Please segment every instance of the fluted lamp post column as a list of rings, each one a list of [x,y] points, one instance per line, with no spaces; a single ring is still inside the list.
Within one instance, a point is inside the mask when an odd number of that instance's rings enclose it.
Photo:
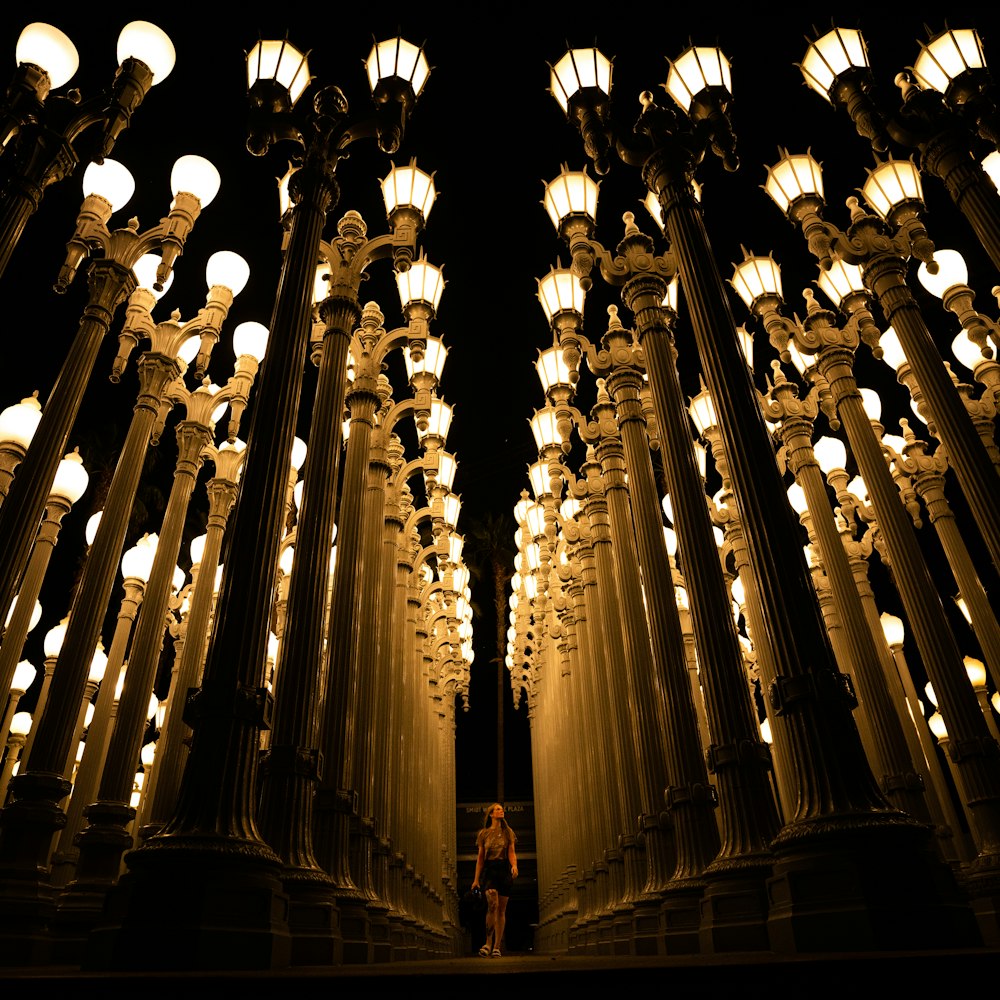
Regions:
[[[172,70],[176,56],[171,40],[161,29],[147,21],[132,21],[123,28],[117,42],[118,67],[111,85],[101,94],[81,102],[79,93],[56,94],[75,75],[80,59],[72,41],[55,26],[40,22],[30,23],[20,34],[16,48],[17,70],[0,107],[0,147],[3,166],[13,165],[0,198],[0,272],[1,276],[32,214],[36,211],[46,188],[70,176],[80,163],[75,142],[96,124],[102,129],[93,157],[97,163],[107,157],[151,87],[163,81]]]
[[[0,512],[0,609],[6,610],[26,566],[51,482],[86,390],[102,342],[118,307],[138,287],[134,267],[147,252],[158,250],[162,256],[154,277],[154,287],[163,288],[201,210],[215,197],[219,187],[219,172],[203,157],[187,155],[176,160],[171,175],[172,207],[159,224],[141,233],[135,220],[125,228],[111,231],[106,226],[114,212],[128,202],[136,184],[126,169],[110,159],[86,168],[83,181],[84,199],[55,290],[64,292],[87,256],[99,249],[104,255],[89,262],[87,273],[89,291],[88,302],[27,453]]]
[[[16,601],[6,625],[0,650],[0,692],[5,691],[10,684],[13,671],[29,631],[33,608],[41,590],[52,552],[57,540],[62,519],[86,490],[89,478],[78,452],[74,451],[66,456],[60,463],[46,504],[45,513]]]
[[[339,197],[336,168],[356,140],[375,137],[383,152],[397,151],[408,114],[430,70],[421,50],[398,38],[375,44],[366,63],[376,112],[352,116],[342,90],[331,86],[316,90],[311,113],[298,120],[294,107],[311,80],[305,56],[287,41],[260,40],[248,54],[251,118],[248,150],[263,156],[274,144],[287,142],[298,167],[290,181],[293,209],[270,329],[283,331],[271,344],[258,386],[237,506],[231,525],[230,550],[200,692],[191,704],[192,742],[173,818],[130,857],[125,890],[113,902],[104,938],[92,948],[95,964],[156,967],[168,961],[198,968],[270,968],[289,964],[288,898],[281,883],[283,859],[264,841],[257,826],[255,792],[260,727],[268,725],[272,702],[263,681],[278,551],[285,519],[287,478],[312,323],[314,282],[325,215]],[[302,738],[288,739],[290,765],[300,758],[294,747],[309,747],[313,734],[302,728],[311,717],[313,697],[309,691],[300,710],[298,694],[285,700]],[[317,510],[327,529],[321,532],[320,579],[325,600],[332,526]],[[317,759],[308,753],[300,759],[307,789]],[[157,955],[144,946],[153,927],[164,945]]]

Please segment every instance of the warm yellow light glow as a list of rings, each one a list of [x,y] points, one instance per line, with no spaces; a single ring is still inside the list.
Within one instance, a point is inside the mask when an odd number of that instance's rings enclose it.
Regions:
[[[436,191],[433,176],[417,168],[415,158],[406,166],[393,166],[381,185],[382,193],[387,215],[390,219],[397,208],[408,207],[419,212],[425,224],[436,197]]]
[[[953,81],[963,73],[971,69],[985,69],[986,65],[981,41],[975,29],[946,29],[926,43],[921,43],[921,50],[913,66],[913,71],[921,88],[933,89],[945,95]]]
[[[585,298],[585,293],[580,284],[579,278],[568,269],[553,268],[546,276],[538,281],[538,296],[550,324],[554,317],[563,311],[572,311],[582,317]]]
[[[895,330],[890,325],[879,339],[879,345],[883,351],[882,360],[892,368],[898,371],[899,367],[908,362]]]
[[[107,201],[111,206],[112,213],[116,212],[129,202],[135,190],[135,181],[129,170],[119,162],[106,157],[103,163],[90,163],[84,172],[83,179],[83,193],[85,198],[95,194]]]
[[[233,349],[237,358],[247,356],[254,358],[258,363],[264,359],[270,331],[264,325],[254,321],[245,321],[236,327],[233,334]]]
[[[889,613],[882,613],[880,619],[887,643],[891,646],[902,645],[905,637],[905,632],[902,620],[898,617]]]
[[[865,290],[860,266],[848,263],[842,260],[834,260],[829,270],[819,269],[818,286],[838,308],[844,298],[853,293]]]
[[[918,271],[918,279],[924,288],[937,297],[943,299],[949,289],[958,285],[968,285],[968,270],[964,259],[959,251],[951,249],[936,249],[934,255],[934,261],[940,266],[937,274],[929,273],[926,262],[921,262]]]
[[[404,347],[404,360],[408,381],[412,381],[414,374],[419,373],[430,373],[436,380],[440,381],[447,356],[447,349],[440,338],[427,336],[423,358],[418,362],[414,362],[411,355],[411,350],[409,346]]]
[[[547,406],[536,411],[530,422],[531,429],[539,452],[546,448],[560,445],[561,437],[558,427],[558,423],[555,409]]]
[[[785,150],[781,150],[781,159],[774,165],[767,168],[767,178],[764,186],[766,192],[783,212],[787,212],[790,205],[803,196],[814,196],[823,201],[823,185],[821,164],[808,153],[791,155]]]
[[[423,49],[399,37],[375,43],[366,61],[366,65],[370,87],[373,93],[379,82],[396,76],[409,84],[415,97],[420,95],[430,71]]]
[[[78,451],[67,454],[59,463],[50,492],[50,496],[63,498],[72,506],[86,491],[89,481],[89,477],[83,465],[82,459]]]
[[[835,28],[811,43],[802,62],[799,67],[807,84],[832,104],[831,92],[839,77],[852,69],[868,69],[869,63],[864,39],[858,30]]]
[[[829,474],[833,469],[845,469],[847,455],[845,446],[840,439],[824,436],[815,441],[813,447],[814,453],[820,467],[824,474]]]
[[[171,191],[174,196],[181,192],[189,193],[197,197],[203,210],[215,199],[221,184],[221,178],[218,171],[210,161],[203,157],[193,154],[189,154],[180,157],[174,164],[171,175]]]
[[[24,397],[19,403],[5,408],[0,414],[0,443],[12,444],[26,450],[30,444],[41,418],[41,407],[36,396]]]
[[[555,346],[545,351],[540,351],[538,359],[535,363],[536,370],[544,393],[548,393],[551,388],[556,385],[567,386],[571,384],[569,366],[565,363],[562,347]]]
[[[128,58],[135,58],[147,65],[152,73],[152,86],[160,83],[169,75],[175,64],[176,56],[172,41],[162,29],[148,21],[137,20],[125,25],[119,36],[117,46],[117,57],[120,65]]]
[[[692,46],[686,50],[675,60],[671,62],[665,89],[685,112],[689,111],[694,98],[708,87],[722,87],[728,94],[732,94],[731,70],[729,61],[718,47],[700,47]]]
[[[558,229],[563,219],[571,215],[583,215],[595,223],[599,187],[599,183],[590,178],[586,171],[569,171],[564,163],[559,175],[545,186],[543,204],[554,226]]]
[[[252,89],[258,80],[274,80],[288,91],[291,105],[294,106],[311,79],[306,55],[286,40],[261,40],[251,50],[247,57],[248,89]]]
[[[862,188],[862,195],[869,206],[883,219],[888,218],[893,208],[907,202],[916,201],[922,203],[922,187],[917,166],[910,160],[899,160],[892,158],[880,164],[873,170],[868,170],[868,178]]]
[[[607,97],[610,93],[612,78],[612,63],[596,48],[570,49],[555,65],[550,67],[550,91],[562,108],[564,112],[568,111],[568,103],[581,89],[597,88]]]
[[[780,269],[771,255],[764,257],[751,255],[744,249],[745,258],[742,263],[734,266],[734,274],[730,282],[748,308],[752,308],[754,303],[760,298],[767,295],[775,295],[781,298],[782,290]]]
[[[403,310],[413,302],[424,302],[436,311],[444,289],[444,281],[442,269],[430,263],[421,256],[406,272],[396,272],[396,281]]]
[[[699,434],[703,436],[707,429],[717,426],[717,420],[712,400],[708,390],[704,389],[690,400],[689,412],[698,430]]]
[[[77,71],[79,64],[79,56],[75,46],[69,37],[52,25],[40,22],[34,22],[26,26],[22,31],[16,44],[15,57],[18,64],[28,64],[40,67],[48,74],[51,88],[57,90],[66,84]]]

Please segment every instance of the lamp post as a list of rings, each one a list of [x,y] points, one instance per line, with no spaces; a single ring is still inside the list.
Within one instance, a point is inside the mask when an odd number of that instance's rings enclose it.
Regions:
[[[835,106],[846,108],[861,135],[869,139],[877,152],[889,149],[889,140],[919,151],[921,169],[939,179],[974,231],[996,267],[1000,267],[1000,211],[994,186],[971,149],[977,134],[989,146],[996,147],[998,132],[998,113],[989,93],[990,82],[981,41],[975,29],[944,29],[924,42],[913,66],[895,76],[904,102],[897,113],[884,115],[871,98],[872,78],[865,41],[859,30],[836,28],[810,43],[800,68],[808,85]]]
[[[813,596],[803,556],[795,540],[795,524],[774,465],[768,436],[741,353],[733,319],[689,177],[709,148],[731,170],[737,166],[733,133],[726,113],[730,98],[728,61],[719,50],[691,47],[672,63],[666,86],[681,112],[659,107],[648,91],[641,96],[642,114],[629,137],[612,126],[610,112],[610,62],[596,49],[569,54],[553,69],[553,78],[599,172],[607,172],[612,144],[623,159],[640,167],[646,184],[658,197],[665,228],[691,310],[691,321],[704,376],[713,400],[761,604],[762,618],[779,673],[767,694],[784,717],[799,786],[796,809],[771,845],[775,855],[768,921],[771,947],[780,950],[857,945],[892,939],[912,947],[914,940],[966,939],[970,928],[951,929],[951,907],[936,887],[925,831],[885,806],[864,757]],[[819,899],[797,875],[805,866],[814,872],[819,864],[843,890],[858,878],[887,905],[877,926],[855,919],[865,907],[848,893]],[[659,424],[665,427],[671,409],[661,374],[650,365],[650,380]],[[899,906],[902,891],[912,900],[914,872],[920,872],[922,907]],[[581,65],[599,70],[583,80],[571,67]],[[894,863],[872,867],[871,855],[892,856]]]
[[[173,817],[161,831],[128,857],[129,877],[120,895],[112,901],[113,918],[93,942],[91,961],[107,966],[156,965],[163,961],[143,947],[152,923],[163,937],[164,954],[187,955],[191,966],[266,968],[288,965],[291,947],[287,918],[288,899],[281,883],[283,860],[259,835],[252,792],[256,782],[259,729],[270,722],[271,699],[264,686],[269,612],[286,504],[287,480],[311,325],[314,281],[325,215],[340,196],[335,171],[356,140],[375,137],[385,153],[399,147],[406,118],[430,70],[422,51],[399,38],[375,44],[367,62],[376,113],[352,115],[341,89],[330,86],[316,91],[311,112],[299,125],[293,109],[310,80],[306,57],[288,42],[261,40],[248,54],[251,115],[248,149],[261,156],[275,143],[288,141],[298,166],[289,183],[294,204],[270,329],[284,332],[272,345],[259,383],[231,539],[231,556],[223,581],[201,689],[189,707],[193,738]],[[293,711],[302,739],[288,744],[289,764],[295,764],[296,746],[308,748],[313,734],[302,727],[311,710]],[[322,584],[325,591],[331,530],[323,532]],[[317,756],[307,754],[304,762],[306,786]],[[411,256],[401,247],[396,265],[405,270]]]
[[[46,188],[72,174],[85,147],[89,158],[100,164],[110,153],[151,87],[169,76],[174,64],[174,48],[167,34],[148,21],[132,21],[121,30],[117,45],[118,66],[113,82],[106,92],[81,102],[78,94],[56,94],[74,75],[80,59],[71,40],[54,26],[39,22],[30,23],[19,36],[16,54],[19,65],[0,108],[0,167],[5,173],[4,193],[0,203],[0,271],[2,275],[31,215],[36,211]],[[92,143],[88,131],[98,124],[101,128],[100,138]]]
[[[91,250],[102,250],[103,256],[91,260],[87,269],[89,296],[81,321],[44,410],[30,448],[0,512],[0,608],[6,609],[24,571],[54,474],[90,379],[99,349],[118,307],[138,285],[133,268],[146,253],[156,249],[162,254],[153,282],[163,287],[201,210],[209,204],[219,189],[219,176],[214,167],[200,156],[179,157],[170,176],[174,199],[169,213],[155,226],[141,233],[134,219],[126,228],[111,231],[107,226],[112,214],[129,200],[135,184],[127,170],[111,160],[89,166],[84,175],[84,199],[56,288],[64,291]]]

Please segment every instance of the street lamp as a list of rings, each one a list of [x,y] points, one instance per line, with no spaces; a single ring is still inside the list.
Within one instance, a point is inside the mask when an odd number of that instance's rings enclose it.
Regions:
[[[19,36],[16,52],[18,67],[0,109],[0,165],[10,168],[0,205],[0,271],[2,275],[31,215],[36,211],[46,188],[72,174],[83,155],[97,163],[104,161],[150,89],[168,76],[174,64],[174,48],[167,34],[148,21],[132,21],[120,31],[117,48],[118,68],[111,86],[102,94],[81,102],[79,93],[56,94],[75,74],[80,58],[71,40],[56,27],[39,21],[28,25]],[[87,134],[96,124],[102,130],[97,138]]]

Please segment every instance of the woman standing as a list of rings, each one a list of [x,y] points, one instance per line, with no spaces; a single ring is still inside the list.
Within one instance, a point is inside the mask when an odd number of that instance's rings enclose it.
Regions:
[[[472,888],[476,889],[482,881],[487,900],[486,931],[486,942],[479,952],[481,956],[501,957],[500,945],[504,935],[506,906],[512,889],[512,879],[518,875],[514,833],[505,821],[503,805],[494,802],[486,812],[484,827],[477,836],[478,851],[475,875]]]

